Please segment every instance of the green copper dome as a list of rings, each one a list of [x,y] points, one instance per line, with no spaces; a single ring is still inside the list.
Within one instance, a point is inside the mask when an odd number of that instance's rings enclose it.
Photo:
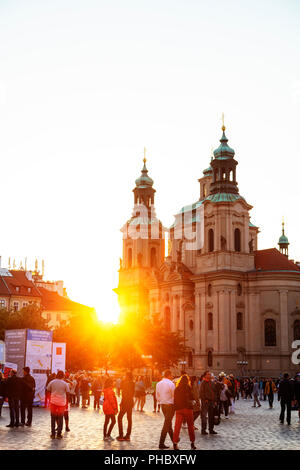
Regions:
[[[232,148],[231,148],[227,145],[228,140],[225,134],[225,126],[221,129],[223,130],[223,134],[221,139],[220,140],[221,143],[219,147],[213,152],[216,159],[225,159],[234,158],[235,152]]]
[[[141,188],[146,187],[152,187],[154,182],[148,175],[148,171],[146,167],[146,159],[144,159],[144,165],[141,173],[142,173],[140,177],[139,178],[135,180],[136,186]]]
[[[289,245],[289,243],[288,239],[285,234],[284,229],[284,220],[282,223],[282,234],[280,238],[279,239],[278,245]]]

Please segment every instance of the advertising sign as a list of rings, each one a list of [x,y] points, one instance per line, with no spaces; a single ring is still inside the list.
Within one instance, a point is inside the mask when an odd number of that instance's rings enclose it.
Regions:
[[[26,361],[25,359],[26,366],[30,367],[31,373],[35,380],[36,384],[36,391],[34,401],[34,405],[43,405],[45,397],[45,386],[47,379],[47,374],[51,369],[52,341],[52,331],[44,331],[27,329],[26,356]]]
[[[66,343],[53,343],[52,354],[52,373],[57,373],[58,370],[61,370],[65,372],[66,354]]]
[[[14,330],[5,330],[5,343],[6,361],[12,363],[16,364],[17,375],[21,377],[23,376],[23,370],[22,370],[25,365],[26,338],[26,329],[18,329]]]

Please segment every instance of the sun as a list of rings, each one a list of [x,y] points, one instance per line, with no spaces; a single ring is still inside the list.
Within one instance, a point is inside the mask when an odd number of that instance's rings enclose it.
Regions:
[[[95,306],[97,307],[95,307],[98,320],[104,323],[111,323],[115,324],[118,323],[119,318],[120,314],[120,308],[117,299],[111,298],[113,299],[103,299],[102,303],[100,298],[100,303]]]

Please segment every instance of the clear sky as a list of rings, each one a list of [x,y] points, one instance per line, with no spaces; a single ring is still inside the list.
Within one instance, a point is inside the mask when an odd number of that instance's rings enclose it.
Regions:
[[[2,266],[7,266],[8,256],[18,261],[26,257],[33,268],[35,257],[45,260],[45,274],[48,279],[63,279],[71,299],[96,307],[101,317],[115,319],[118,313],[117,299],[112,289],[117,286],[122,243],[120,229],[132,213],[134,180],[140,175],[144,145],[147,149],[147,165],[156,190],[156,212],[166,227],[172,224],[174,215],[182,206],[195,202],[199,197],[198,179],[210,161],[211,148],[217,148],[221,134],[221,113],[225,113],[226,134],[238,160],[237,176],[240,192],[252,206],[252,222],[260,227],[259,249],[277,246],[283,215],[290,244],[290,258],[300,260],[299,212],[300,144],[300,2],[296,0],[209,0],[51,0],[0,0],[0,104],[1,244]]]

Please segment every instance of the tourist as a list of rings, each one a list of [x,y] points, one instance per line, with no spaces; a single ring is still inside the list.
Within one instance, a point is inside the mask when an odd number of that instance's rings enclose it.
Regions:
[[[100,399],[102,392],[102,382],[99,376],[98,376],[96,377],[95,377],[92,383],[92,391],[94,398],[94,410],[98,409],[99,411],[100,407]]]
[[[280,424],[284,424],[285,410],[287,411],[286,419],[289,426],[291,423],[291,403],[294,398],[294,387],[293,383],[290,379],[288,373],[285,373],[282,380],[279,385],[278,396],[278,401],[280,401],[281,407],[280,420]]]
[[[160,404],[157,403],[156,394],[156,387],[159,380],[161,380],[161,378],[157,379],[158,378],[154,378],[151,385],[153,400],[153,412],[160,412]]]
[[[231,394],[228,388],[228,386],[226,382],[226,378],[223,374],[219,377],[219,381],[221,385],[220,399],[219,410],[220,408],[219,416],[224,410],[225,418],[227,419],[229,418],[228,411],[229,413],[229,408],[231,396]]]
[[[211,380],[211,374],[208,370],[204,374],[203,379],[200,386],[201,412],[201,419],[202,429],[201,434],[205,435],[208,434],[206,430],[207,424],[207,416],[208,418],[208,425],[210,434],[218,434],[214,429],[214,409],[216,405],[216,397],[214,388],[213,384]]]
[[[82,397],[82,408],[84,409],[88,408],[89,397],[90,389],[90,383],[87,375],[84,375],[81,380],[80,385],[80,389]]]
[[[269,378],[265,385],[265,394],[268,396],[269,406],[270,409],[273,408],[274,394],[277,390],[277,388],[272,378]]]
[[[158,403],[161,407],[161,409],[164,415],[164,422],[160,437],[159,445],[159,449],[168,449],[169,447],[165,445],[165,440],[168,433],[172,443],[173,441],[173,437],[172,420],[175,412],[174,407],[174,398],[175,384],[171,381],[172,376],[171,371],[167,370],[164,374],[164,378],[157,383],[156,390],[156,398]]]
[[[194,423],[193,408],[194,404],[193,393],[190,381],[187,375],[183,375],[177,384],[174,393],[174,406],[176,418],[175,419],[175,424],[173,438],[173,446],[174,450],[178,450],[178,445],[180,432],[182,423],[185,417],[188,427],[188,431],[191,444],[191,449],[196,449],[194,442],[195,440]]]
[[[10,412],[10,422],[6,427],[20,427],[19,416],[20,401],[22,394],[23,386],[23,382],[21,378],[17,376],[17,372],[14,368],[10,372],[10,376],[6,379],[5,388],[5,394],[8,399],[9,408]]]
[[[254,377],[253,382],[253,392],[254,402],[252,407],[256,407],[256,403],[258,406],[258,407],[262,407],[261,406],[258,396],[259,398],[259,386],[258,382]]]
[[[60,370],[56,374],[56,379],[53,380],[48,384],[47,389],[50,393],[50,401],[51,423],[51,438],[54,439],[55,438],[56,426],[57,424],[57,437],[58,439],[62,438],[63,418],[66,410],[67,400],[67,394],[69,394],[69,385],[64,380],[64,372]]]
[[[32,407],[35,394],[35,389],[36,385],[35,380],[30,373],[30,367],[23,367],[23,383],[21,399],[21,425],[32,426]],[[27,409],[27,420],[25,423],[25,415]]]
[[[103,431],[103,439],[106,441],[111,441],[115,439],[111,435],[114,425],[115,427],[116,420],[115,416],[118,412],[118,405],[116,396],[113,389],[113,380],[110,378],[108,378],[105,383],[103,393],[104,394],[103,411],[105,415],[105,419]],[[109,422],[110,425],[108,429]]]
[[[5,397],[5,382],[4,377],[2,372],[0,370],[0,416],[1,418],[2,409]]]
[[[131,372],[127,372],[124,380],[122,380],[121,387],[121,397],[120,409],[118,417],[118,424],[119,434],[116,440],[123,441],[130,441],[130,437],[132,428],[132,412],[134,401],[134,386],[133,377]],[[125,437],[123,434],[123,425],[122,421],[125,413],[127,417],[127,431]]]
[[[200,403],[199,386],[198,388],[197,378],[196,376],[192,376],[191,379],[191,383],[193,398],[194,403],[193,404],[193,419],[195,424],[196,419],[200,416],[200,410],[201,408]],[[197,428],[194,423],[194,429],[196,430],[199,428]]]

